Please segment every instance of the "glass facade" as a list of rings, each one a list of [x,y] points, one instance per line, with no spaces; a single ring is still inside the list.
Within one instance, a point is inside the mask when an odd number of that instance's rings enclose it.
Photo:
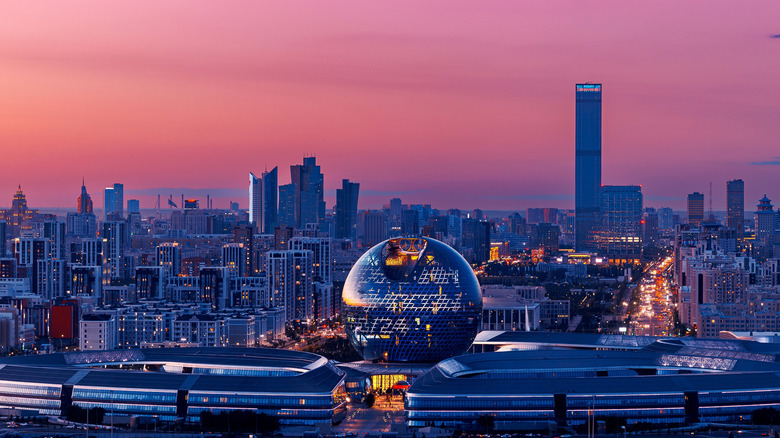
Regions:
[[[378,244],[363,255],[350,271],[343,290],[343,312],[347,334],[354,347],[367,360],[382,360],[390,362],[435,362],[465,352],[472,342],[478,330],[482,306],[481,291],[475,274],[463,257],[446,244],[430,238],[394,238]]]

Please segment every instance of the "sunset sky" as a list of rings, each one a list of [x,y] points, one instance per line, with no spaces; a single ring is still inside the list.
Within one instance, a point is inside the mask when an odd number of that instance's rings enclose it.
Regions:
[[[750,211],[764,193],[780,205],[780,3],[776,1],[655,1],[651,2],[537,1],[395,1],[390,2],[344,1],[214,1],[5,2],[0,8],[0,206],[7,206],[20,183],[31,207],[75,207],[83,175],[97,208],[103,204],[102,189],[115,182],[125,183],[125,199],[141,198],[143,208],[152,208],[156,194],[205,198],[206,192],[218,197],[214,207],[226,207],[229,199],[247,208],[247,172],[280,166],[280,184],[289,183],[289,166],[315,154],[324,174],[329,208],[343,177],[361,183],[360,208],[377,207],[395,195],[410,203],[430,203],[440,208],[519,210],[537,206],[574,208],[574,83],[603,82],[603,184],[641,184],[647,206],[684,208],[684,196],[691,191],[707,193],[710,180],[713,184],[715,210],[725,210],[725,183],[734,177],[746,180],[746,209]]]

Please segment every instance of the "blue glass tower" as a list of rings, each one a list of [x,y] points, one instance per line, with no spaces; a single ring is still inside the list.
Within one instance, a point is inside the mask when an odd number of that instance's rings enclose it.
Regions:
[[[596,238],[600,217],[601,191],[601,148],[602,84],[576,84],[576,117],[575,152],[576,156],[575,171],[575,250],[580,251],[593,251],[597,249]]]
[[[347,335],[355,348],[367,360],[382,360],[392,362],[436,362],[465,352],[474,340],[479,328],[482,305],[481,290],[474,272],[462,256],[446,244],[430,238],[407,237],[390,239],[375,246],[360,258],[349,273],[343,289],[343,313]]]

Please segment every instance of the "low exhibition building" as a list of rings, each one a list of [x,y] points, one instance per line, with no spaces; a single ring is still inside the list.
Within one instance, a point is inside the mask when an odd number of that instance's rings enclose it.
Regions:
[[[554,422],[559,426],[576,426],[585,424],[590,416],[596,419],[612,419],[627,425],[642,423],[668,426],[710,422],[749,422],[756,409],[780,406],[780,344],[764,344],[748,341],[684,338],[657,338],[609,335],[540,334],[513,332],[504,336],[505,345],[500,351],[459,356],[442,361],[414,381],[407,393],[405,404],[407,425],[413,427],[432,426],[466,427],[478,423],[483,416],[491,417],[497,428],[544,426]],[[486,337],[498,344],[502,335],[494,333]]]
[[[337,420],[346,408],[346,398],[344,386],[345,373],[335,367],[326,359],[314,354],[296,351],[252,348],[172,348],[69,353],[0,358],[0,407],[35,412],[41,415],[66,416],[70,407],[91,408],[100,407],[111,413],[155,418],[160,421],[178,421],[198,422],[203,411],[250,410],[279,418],[281,424],[330,424]]]

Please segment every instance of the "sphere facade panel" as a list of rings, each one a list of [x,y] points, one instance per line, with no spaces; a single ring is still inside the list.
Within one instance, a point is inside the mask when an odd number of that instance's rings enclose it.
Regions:
[[[350,271],[343,290],[343,311],[346,331],[352,343],[365,360],[383,360],[391,362],[436,362],[465,352],[473,341],[479,329],[482,306],[481,291],[475,274],[463,257],[446,244],[430,238],[394,238],[378,244],[364,254]]]

